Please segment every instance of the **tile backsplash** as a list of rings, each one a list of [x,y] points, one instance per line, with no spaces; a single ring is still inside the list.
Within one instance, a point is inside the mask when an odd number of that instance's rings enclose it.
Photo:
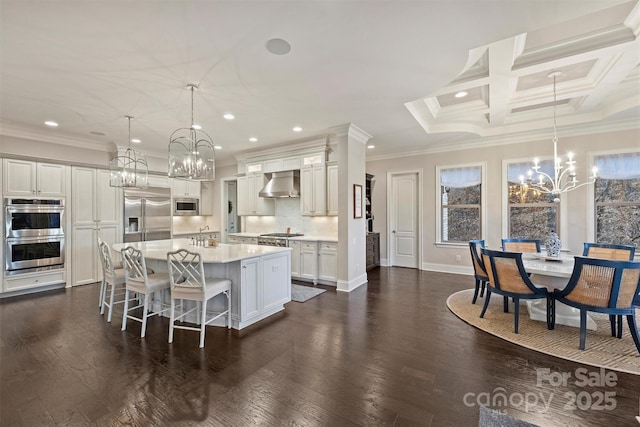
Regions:
[[[208,224],[211,231],[219,231],[219,224],[214,224],[214,216],[173,216],[173,233],[176,234],[199,232],[197,231]]]
[[[244,222],[246,232],[256,232],[260,233],[279,232],[285,232],[288,227],[291,228],[291,232],[297,232],[309,235],[337,235],[338,231],[338,220],[337,216],[322,216],[318,217],[306,216],[301,215],[300,198],[280,198],[275,200],[275,209],[274,216],[246,216]]]

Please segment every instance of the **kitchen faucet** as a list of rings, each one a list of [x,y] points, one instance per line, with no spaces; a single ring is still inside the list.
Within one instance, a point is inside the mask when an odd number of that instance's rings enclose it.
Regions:
[[[199,228],[199,236],[197,241],[197,245],[204,246],[204,239],[202,235],[202,232],[206,230],[210,230],[208,225],[204,225],[206,226],[204,227]]]

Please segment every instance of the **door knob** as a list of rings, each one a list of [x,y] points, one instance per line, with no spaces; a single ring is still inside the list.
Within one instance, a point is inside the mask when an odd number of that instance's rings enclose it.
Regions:
[[[395,234],[397,232],[394,230],[391,232]]]

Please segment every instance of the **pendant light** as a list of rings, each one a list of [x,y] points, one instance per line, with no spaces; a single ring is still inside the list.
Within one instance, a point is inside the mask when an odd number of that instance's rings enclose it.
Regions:
[[[131,124],[132,116],[125,116],[128,120],[128,146],[126,150],[122,152],[118,148],[110,162],[110,187],[116,187],[134,189],[143,189],[148,187],[148,167],[146,159],[143,154],[131,147]]]
[[[199,126],[194,124],[194,93],[199,87],[193,83],[186,86],[191,92],[191,125],[187,128],[180,128],[174,131],[170,137],[169,148],[169,154],[168,177],[173,178],[202,181],[213,181],[215,177],[215,169],[214,146],[211,137],[205,132],[201,130]]]
[[[562,165],[563,160],[558,155],[558,144],[556,114],[557,97],[556,84],[556,80],[562,73],[559,71],[554,71],[547,76],[553,79],[553,135],[552,139],[554,154],[554,158],[553,177],[541,170],[541,166],[538,158],[534,159],[532,168],[528,172],[528,177],[520,176],[521,184],[540,192],[553,195],[556,203],[560,202],[560,195],[586,185],[594,183],[597,177],[597,167],[592,167],[592,173],[588,178],[587,182],[578,184],[576,169],[576,163],[571,152],[567,153],[566,167]]]

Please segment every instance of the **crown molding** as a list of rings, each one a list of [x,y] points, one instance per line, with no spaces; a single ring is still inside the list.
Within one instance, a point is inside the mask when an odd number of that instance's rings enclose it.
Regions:
[[[372,156],[367,156],[366,161],[376,161],[425,155],[439,153],[452,152],[470,149],[510,145],[542,140],[551,138],[548,130],[539,130],[534,132],[529,132],[522,134],[510,134],[480,138],[453,144],[440,144],[419,150],[410,150],[402,152],[396,152],[392,154],[383,154]],[[591,125],[580,124],[564,127],[561,130],[563,138],[577,136],[622,131],[636,129],[640,129],[640,124],[636,118],[622,120],[603,124]]]
[[[111,151],[111,141],[104,143],[92,142],[67,135],[61,136],[43,132],[35,131],[30,128],[10,124],[2,123],[0,125],[0,136],[10,137],[69,146],[88,149],[97,151],[106,152]]]

